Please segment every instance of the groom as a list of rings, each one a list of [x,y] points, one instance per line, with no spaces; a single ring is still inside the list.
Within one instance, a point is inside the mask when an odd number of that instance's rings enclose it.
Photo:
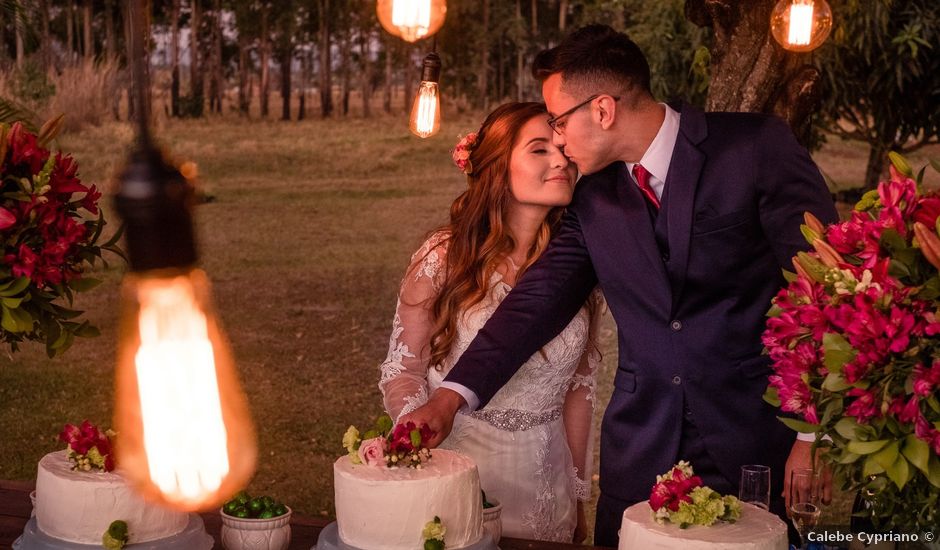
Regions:
[[[808,464],[810,443],[801,441],[775,417],[778,412],[762,400],[770,369],[760,338],[772,297],[784,285],[781,269],[791,269],[791,258],[806,245],[799,228],[806,210],[827,224],[838,218],[819,170],[782,120],[759,114],[703,112],[686,104],[658,104],[651,95],[649,67],[641,51],[628,37],[607,26],[585,27],[536,58],[534,72],[542,82],[555,142],[584,174],[561,226],[544,255],[522,277],[426,405],[404,419],[428,423],[439,432],[438,442],[449,433],[457,409],[482,407],[531,355],[563,329],[599,283],[618,327],[619,363],[601,434],[600,488],[594,544],[615,547],[623,509],[648,498],[657,474],[664,473],[679,459],[689,460],[706,484],[723,494],[736,494],[742,464],[771,465],[773,498],[782,494],[785,469]],[[784,513],[782,499],[774,498],[775,512]]]

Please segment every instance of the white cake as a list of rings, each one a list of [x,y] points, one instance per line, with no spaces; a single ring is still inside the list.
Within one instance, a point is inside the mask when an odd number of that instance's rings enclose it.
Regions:
[[[48,536],[74,543],[100,545],[103,535],[113,521],[122,520],[128,524],[129,543],[147,542],[175,535],[185,530],[189,521],[188,514],[167,509],[141,500],[131,489],[120,475],[114,472],[90,471],[73,471],[65,450],[48,454],[40,460],[36,485],[35,514],[38,528]]]
[[[445,542],[448,550],[463,548],[480,542],[483,536],[481,492],[477,467],[471,459],[452,451],[435,449],[431,459],[419,469],[407,468],[392,468],[353,464],[347,455],[334,462],[335,503],[339,537],[344,544],[360,549],[415,550],[423,547],[422,531],[427,522],[438,516],[446,529]]]
[[[624,512],[620,533],[618,549],[671,550],[788,550],[787,526],[780,518],[758,507],[745,503],[741,503],[742,510],[740,519],[733,523],[717,523],[709,527],[693,526],[682,529],[676,525],[668,523],[661,525],[656,522],[647,500],[627,508]]]

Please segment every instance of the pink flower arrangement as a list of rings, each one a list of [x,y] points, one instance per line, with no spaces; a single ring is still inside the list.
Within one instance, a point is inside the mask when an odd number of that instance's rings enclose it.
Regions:
[[[940,193],[921,193],[906,160],[892,155],[891,179],[880,183],[877,190],[866,194],[846,221],[825,227],[809,213],[801,231],[815,250],[794,257],[795,274],[788,275],[789,284],[776,295],[762,340],[774,366],[766,399],[791,416],[782,420],[796,430],[817,433],[817,444],[845,488],[859,492],[867,502],[871,518],[879,528],[908,530],[937,524],[940,513],[921,514],[927,495],[940,496],[940,402],[935,391],[940,381],[940,259]]]
[[[690,495],[692,489],[703,486],[701,477],[693,475],[691,468],[684,468],[677,464],[667,475],[658,476],[658,482],[654,485],[649,499],[650,505],[655,512],[664,507],[672,511],[678,511],[681,502],[692,502]]]
[[[73,469],[89,470],[96,469],[111,472],[114,468],[114,462],[110,438],[116,434],[112,431],[103,432],[86,419],[79,427],[66,423],[58,439],[68,444],[68,458],[73,464]]]
[[[456,166],[463,172],[468,175],[472,174],[472,165],[469,158],[473,147],[475,146],[478,135],[477,133],[471,132],[459,140],[452,152],[452,158]]]
[[[427,425],[417,426],[412,422],[395,426],[386,414],[378,418],[375,427],[361,436],[358,429],[354,426],[349,427],[343,437],[343,444],[353,463],[372,466],[405,467],[421,468],[423,463],[431,459],[431,451],[425,444],[436,434]]]
[[[74,293],[91,289],[100,282],[85,275],[86,269],[101,257],[102,250],[109,250],[123,256],[115,244],[119,234],[103,245],[96,244],[105,225],[98,204],[101,194],[95,185],[85,186],[78,177],[78,166],[71,157],[60,152],[53,155],[44,147],[57,133],[62,119],[56,119],[45,125],[37,137],[18,122],[11,127],[0,125],[0,258],[0,295],[4,303],[3,323],[0,327],[0,341],[8,343],[15,352],[18,343],[27,340],[44,341],[50,357],[67,349],[75,336],[97,336],[97,330],[86,322],[75,320],[80,313],[58,302],[63,297],[70,307]]]

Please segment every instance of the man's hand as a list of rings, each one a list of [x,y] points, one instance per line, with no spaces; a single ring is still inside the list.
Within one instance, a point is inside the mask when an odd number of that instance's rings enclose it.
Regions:
[[[586,540],[588,535],[588,529],[584,507],[583,503],[579,500],[577,503],[577,522],[575,530],[573,534],[573,544],[580,544]]]
[[[452,429],[454,418],[457,412],[466,402],[460,394],[447,388],[438,388],[431,396],[428,402],[423,406],[400,418],[398,423],[403,424],[410,421],[419,426],[425,424],[436,433],[427,444],[431,448],[436,447],[448,436]]]
[[[813,468],[811,453],[812,442],[796,440],[792,448],[786,463],[783,492],[788,514],[791,506],[790,497],[790,489],[791,473],[794,469],[803,468]],[[832,478],[830,469],[822,464],[819,456],[824,450],[817,449],[816,471],[820,473],[819,492],[822,503],[828,505],[831,501],[831,493]],[[809,497],[804,500],[809,501]]]

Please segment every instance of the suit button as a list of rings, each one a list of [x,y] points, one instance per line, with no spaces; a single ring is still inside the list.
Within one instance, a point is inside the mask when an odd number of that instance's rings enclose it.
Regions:
[[[678,320],[673,320],[670,325],[672,330],[677,332],[681,330],[682,328],[682,323]]]
[[[664,263],[668,263],[668,262],[670,258],[669,254],[662,254],[661,258]]]
[[[680,385],[681,383],[681,378],[679,375],[675,375],[672,379],[673,384],[676,385]]]

